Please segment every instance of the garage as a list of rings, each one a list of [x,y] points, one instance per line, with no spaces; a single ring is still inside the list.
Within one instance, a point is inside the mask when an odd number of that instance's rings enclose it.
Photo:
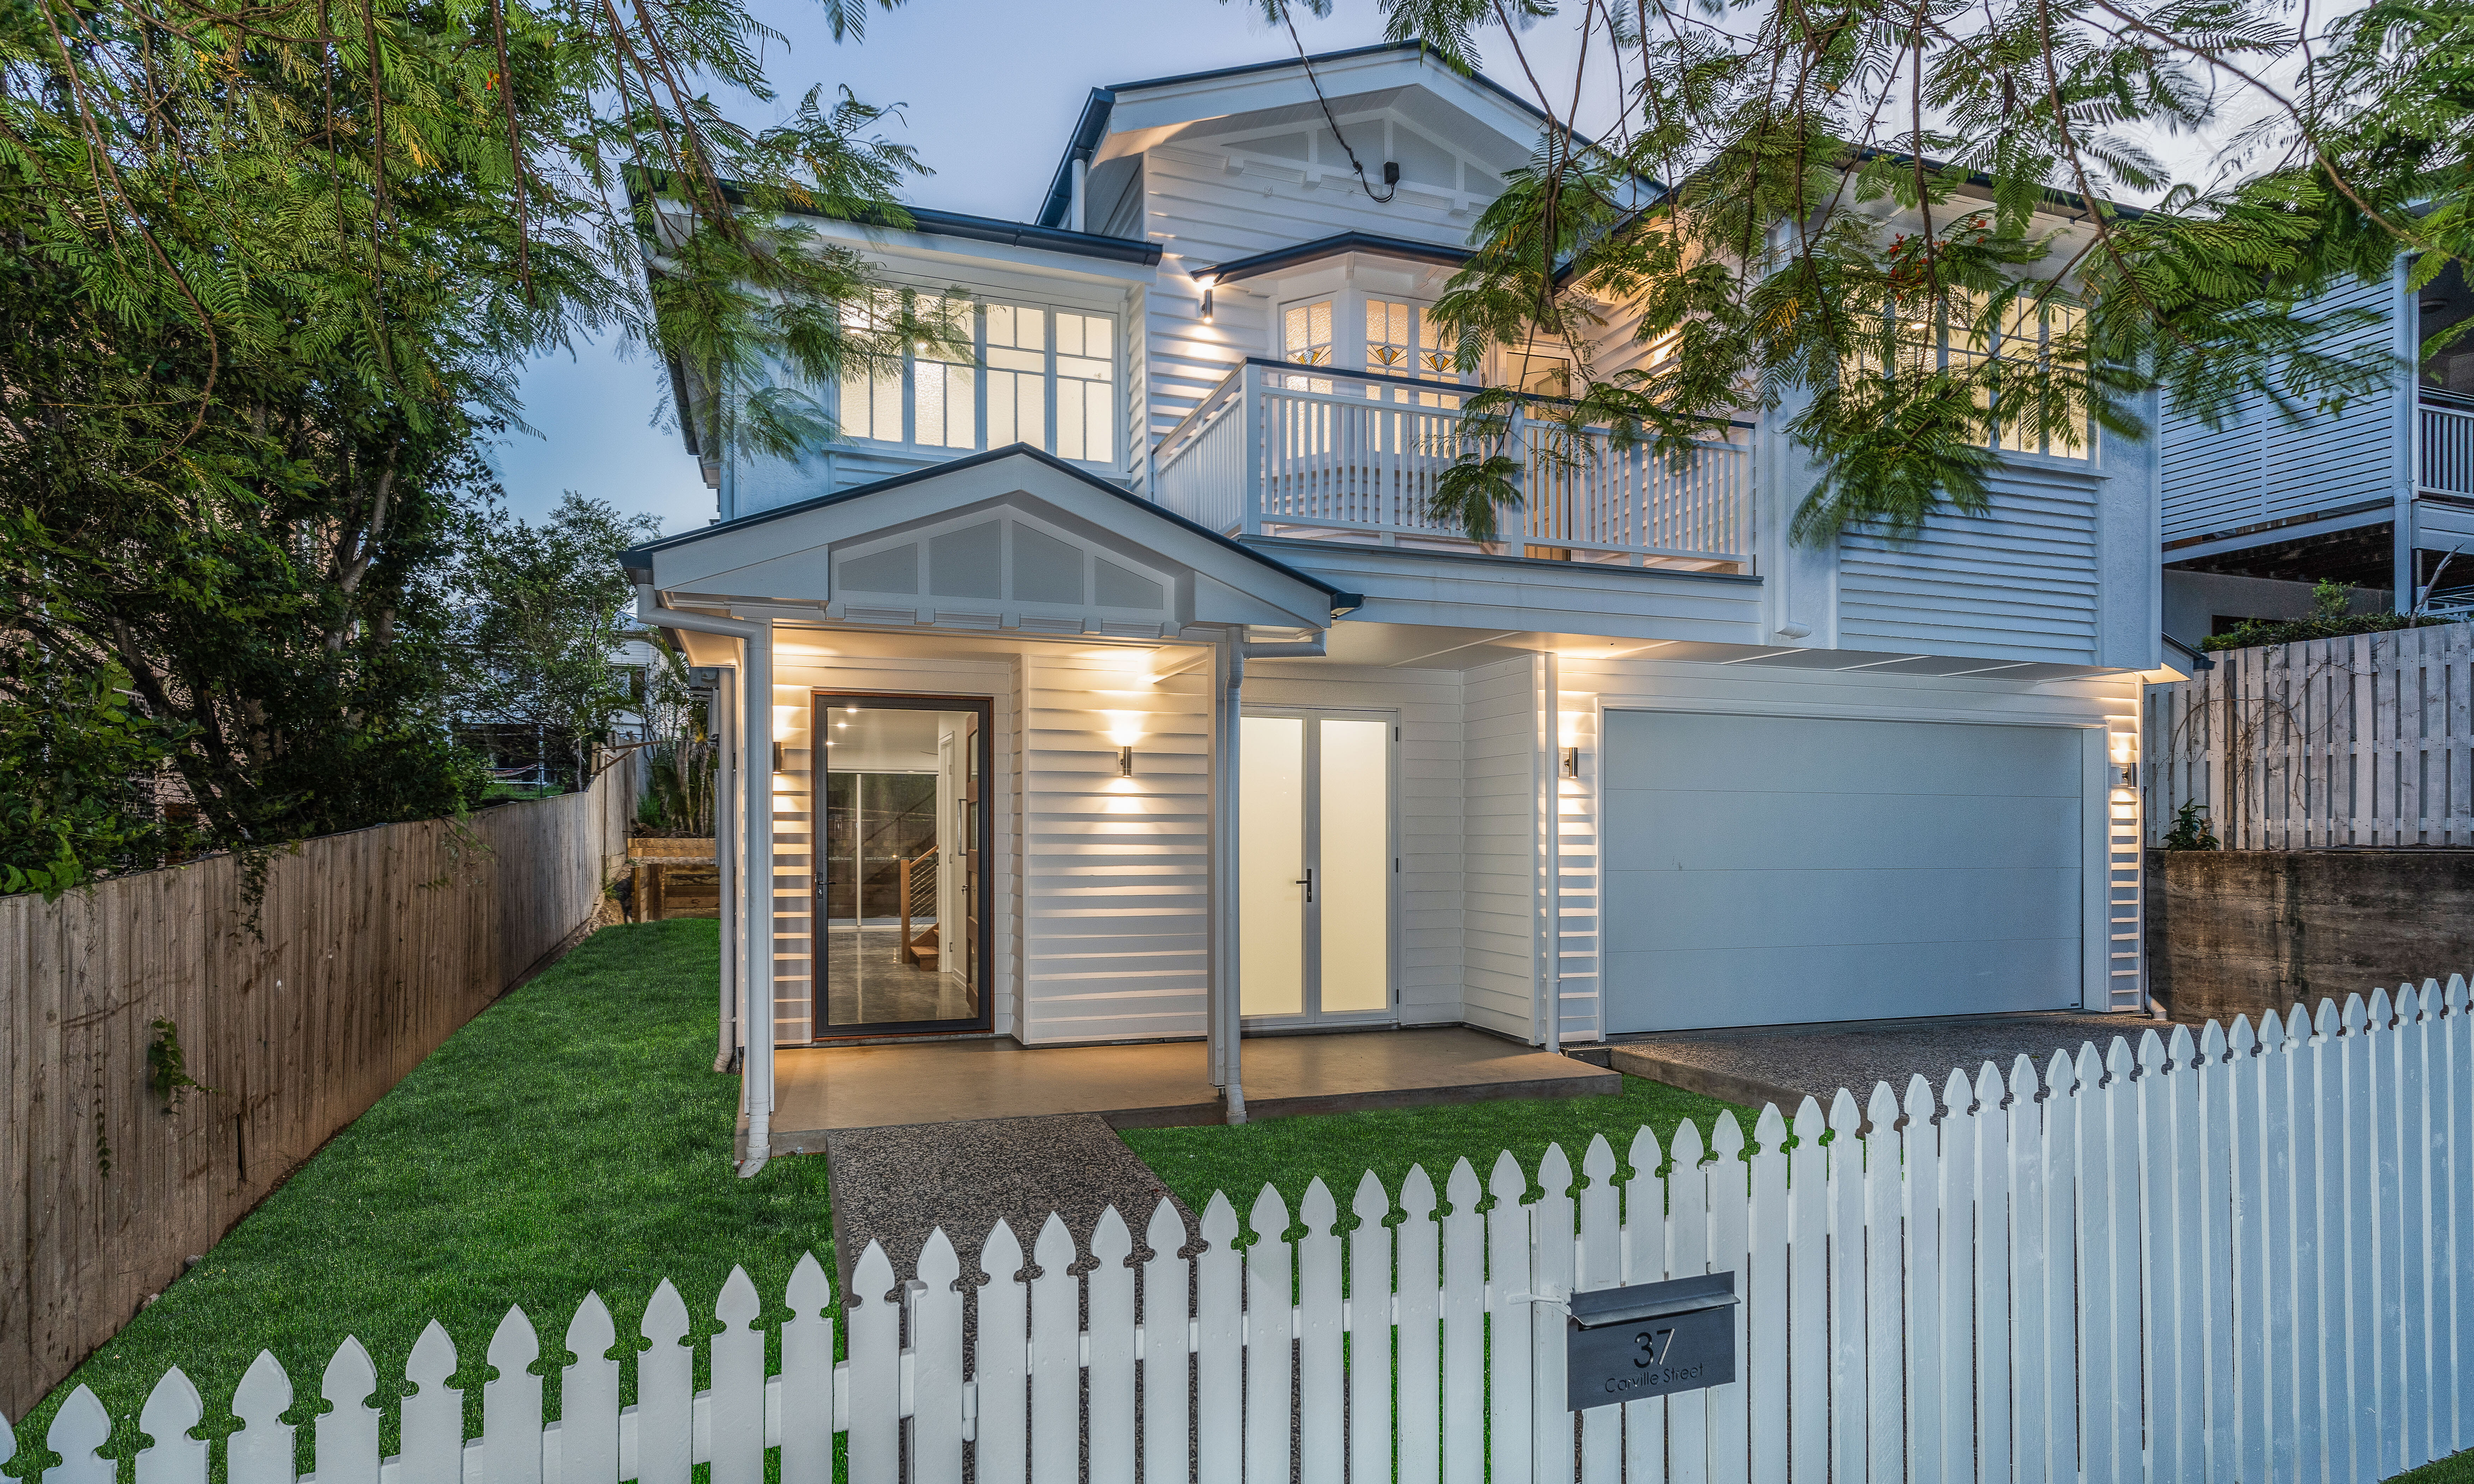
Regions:
[[[2085,731],[2074,728],[1610,709],[1603,720],[1603,773],[1607,1031],[1616,1033],[2046,1010],[2080,1004],[2085,833]]]

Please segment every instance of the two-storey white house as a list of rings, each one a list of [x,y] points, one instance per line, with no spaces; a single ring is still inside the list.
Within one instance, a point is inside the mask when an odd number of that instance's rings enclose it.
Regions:
[[[750,1135],[761,1144],[771,1047],[903,1034],[997,1035],[1029,1046],[1207,1037],[1217,1077],[1233,1078],[1240,1032],[1465,1024],[1545,1047],[1647,1031],[2141,1004],[2136,797],[2118,786],[2135,748],[2140,675],[2158,664],[2157,462],[2139,442],[2007,452],[1989,515],[1937,517],[1912,545],[1858,535],[1818,551],[1784,539],[1812,471],[1771,422],[1716,427],[1688,469],[1600,444],[1534,457],[1501,541],[1481,547],[1426,510],[1465,391],[1423,319],[1502,177],[1530,155],[1542,120],[1507,90],[1403,45],[1095,90],[1033,225],[920,211],[913,231],[818,222],[901,282],[970,297],[975,353],[836,389],[847,440],[788,462],[701,450],[721,518],[629,554],[648,621],[678,630],[696,663],[733,665],[755,730],[736,858],[759,863],[729,973],[749,998]],[[1497,358],[1484,375],[1551,392],[1564,369],[1548,354]],[[1315,80],[1375,187],[1362,187],[1315,96]]]

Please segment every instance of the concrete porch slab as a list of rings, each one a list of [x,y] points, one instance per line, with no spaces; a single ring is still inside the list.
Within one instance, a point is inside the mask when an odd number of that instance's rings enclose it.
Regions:
[[[1921,1074],[1939,1096],[1953,1067],[1974,1079],[1987,1060],[1994,1062],[2005,1079],[2016,1057],[2026,1054],[2041,1070],[2057,1048],[2075,1053],[2082,1042],[2094,1041],[2102,1052],[2118,1035],[2135,1043],[2148,1028],[2170,1037],[2171,1025],[2132,1014],[2050,1013],[1702,1031],[1631,1039],[1611,1046],[1611,1064],[1621,1071],[1752,1107],[1774,1103],[1790,1119],[1807,1094],[1827,1110],[1839,1088],[1847,1088],[1863,1107],[1877,1083],[1887,1082],[1903,1099],[1910,1078]]]
[[[1031,1049],[1001,1039],[874,1046],[790,1048],[777,1053],[772,1148],[782,1154],[822,1152],[826,1134],[841,1130],[1094,1113],[1114,1127],[1206,1124],[1222,1121],[1222,1103],[1207,1077],[1204,1047],[1201,1041]],[[1545,1098],[1618,1093],[1622,1085],[1616,1072],[1458,1027],[1247,1039],[1243,1051],[1249,1116],[1262,1118],[1506,1098]]]

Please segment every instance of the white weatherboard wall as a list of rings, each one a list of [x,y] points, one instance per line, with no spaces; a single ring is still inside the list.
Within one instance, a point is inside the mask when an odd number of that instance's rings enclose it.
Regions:
[[[777,648],[775,702],[787,770],[776,778],[776,1036],[786,1045],[812,1039],[812,779],[807,709],[815,688],[994,699],[988,763],[992,787],[993,1029],[1030,1043],[1201,1035],[1203,1030],[1209,704],[1207,668],[1152,682],[1153,669],[1173,669],[1189,652],[1119,646],[784,630]],[[1115,733],[1135,735],[1136,776],[1119,786]]]
[[[1528,656],[1471,669],[1464,679],[1465,875],[1466,1022],[1529,1042],[1539,1039],[1536,1014],[1539,879],[1538,780],[1538,699],[1534,690],[1540,659]]]
[[[1003,1221],[973,1255],[933,1232],[908,1282],[871,1242],[839,1308],[823,1264],[802,1257],[771,1323],[755,1282],[734,1267],[704,1328],[666,1279],[628,1332],[593,1293],[565,1327],[558,1420],[546,1419],[540,1334],[518,1308],[488,1338],[478,1437],[467,1440],[456,1344],[432,1323],[399,1372],[347,1338],[317,1385],[329,1409],[306,1426],[285,1422],[296,1385],[263,1351],[230,1399],[240,1430],[200,1439],[205,1399],[174,1369],[139,1411],[135,1478],[160,1483],[293,1484],[305,1452],[319,1480],[438,1484],[686,1484],[698,1464],[719,1484],[830,1484],[841,1436],[850,1484],[963,1484],[966,1442],[977,1484],[1333,1484],[1344,1478],[1440,1484],[1963,1484],[1977,1480],[2371,1484],[2474,1444],[2474,1007],[2460,976],[2245,1021],[1950,1073],[1796,1111],[1678,1126],[1666,1145],[1642,1127],[1621,1160],[1602,1135],[1573,1162],[1551,1145],[1532,1171],[1502,1152],[1484,1181],[1463,1157],[1441,1184],[1417,1165],[1392,1189],[1369,1171],[1341,1203],[1316,1179],[1295,1209],[1268,1185],[1245,1214],[1216,1193],[1195,1233],[1164,1199],[1135,1233],[1109,1208],[1084,1250],[1052,1213],[1030,1247]],[[1734,1276],[1734,1378],[1670,1398],[1571,1408],[1564,1306],[1573,1293],[1718,1273]],[[120,1484],[111,1413],[80,1385],[47,1425],[51,1484]],[[381,1457],[381,1406],[398,1412],[400,1453]],[[21,1445],[0,1420],[0,1463]]]
[[[1863,718],[1933,722],[1990,722],[2089,730],[2106,739],[2106,752],[2136,747],[2141,687],[2135,675],[2029,683],[1975,679],[1800,669],[1785,663],[1719,664],[1642,658],[1601,660],[1567,653],[1558,658],[1558,743],[1579,748],[1580,778],[1557,784],[1561,813],[1553,969],[1563,1040],[1586,1041],[1609,1033],[1600,977],[1606,970],[1601,867],[1613,847],[1606,841],[1606,712],[1621,710],[1682,710],[1723,714]],[[2129,1009],[2139,1003],[2140,854],[2136,796],[2110,789],[2102,773],[2089,773],[2082,820],[2085,871],[2078,887],[2083,1005]],[[1472,918],[1480,875],[1471,865]],[[1479,730],[1473,685],[1470,730]],[[1477,965],[1472,957],[1472,1004],[1476,1002]],[[1723,997],[1727,986],[1713,983],[1709,993]]]
[[[1916,541],[1901,543],[1878,535],[1852,533],[1842,539],[1839,578],[1839,644],[1854,650],[1899,650],[2077,664],[2098,663],[2098,501],[2102,480],[2092,474],[2053,467],[2020,467],[2027,461],[2013,455],[2014,467],[1995,479],[1991,509],[1982,516],[1948,512],[1931,516]]]

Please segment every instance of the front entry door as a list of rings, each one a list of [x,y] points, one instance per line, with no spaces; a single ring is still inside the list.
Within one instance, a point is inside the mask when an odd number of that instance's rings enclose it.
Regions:
[[[1307,710],[1250,710],[1243,717],[1239,773],[1240,855],[1241,1013],[1248,1021],[1273,1024],[1388,1022],[1395,1017],[1393,973],[1396,862],[1392,807],[1395,726],[1387,714]]]

